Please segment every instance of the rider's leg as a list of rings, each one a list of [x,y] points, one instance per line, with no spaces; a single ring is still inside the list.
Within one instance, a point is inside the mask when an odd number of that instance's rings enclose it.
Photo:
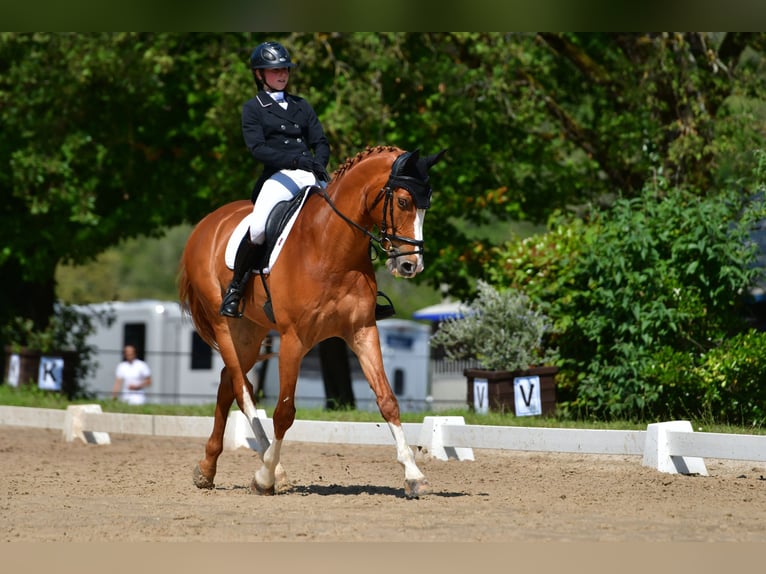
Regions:
[[[251,241],[257,245],[265,242],[265,229],[268,218],[272,210],[277,203],[291,199],[299,193],[305,186],[312,185],[316,182],[315,176],[310,172],[299,170],[283,170],[271,176],[263,185],[254,204],[250,230]]]
[[[264,183],[254,204],[249,234],[245,236],[239,247],[235,258],[233,278],[224,296],[220,310],[220,314],[228,317],[237,318],[241,317],[240,302],[253,268],[258,263],[261,256],[261,247],[265,241],[265,230],[267,219],[273,208],[278,202],[291,199],[295,195],[306,185],[312,185],[316,181],[313,173],[300,170],[284,170],[275,174]]]
[[[233,278],[228,287],[224,295],[219,314],[234,318],[238,318],[242,316],[240,309],[240,302],[250,276],[252,268],[257,264],[260,257],[260,251],[259,246],[252,243],[250,239],[250,234],[246,233],[239,246],[235,257]]]

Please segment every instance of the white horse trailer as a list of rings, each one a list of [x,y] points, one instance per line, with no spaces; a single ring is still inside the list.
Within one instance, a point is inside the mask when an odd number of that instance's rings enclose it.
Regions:
[[[384,368],[402,412],[418,412],[430,410],[432,400],[430,396],[430,350],[429,345],[430,327],[413,321],[394,319],[385,319],[378,322]],[[297,383],[295,401],[297,408],[324,408],[326,397],[318,347],[314,347],[304,358]],[[349,361],[354,398],[357,410],[377,411],[376,398],[363,374],[356,356],[349,350]],[[263,385],[264,401],[268,406],[276,404],[279,391],[279,380],[277,360],[272,360],[267,367]],[[279,337],[275,333],[272,338],[272,351],[279,352]]]
[[[223,362],[218,352],[211,349],[197,334],[190,319],[182,314],[180,305],[176,302],[152,300],[107,302],[82,306],[79,309],[99,313],[109,313],[115,318],[111,325],[97,325],[96,331],[86,342],[96,348],[97,370],[92,377],[84,382],[85,388],[101,399],[111,396],[117,364],[122,360],[122,350],[127,343],[136,346],[138,356],[149,364],[152,372],[152,384],[147,390],[147,401],[152,403],[181,404],[206,404],[215,402]],[[412,321],[387,319],[378,322],[384,366],[402,411],[421,411],[430,408],[429,327]],[[303,360],[296,392],[296,406],[310,408],[325,406],[325,394],[318,351],[316,347]],[[256,387],[260,384],[263,394],[260,404],[271,407],[276,403],[279,387],[278,361],[276,357],[264,363],[257,364],[247,376]],[[362,373],[356,357],[349,351],[353,390],[357,408],[361,410],[377,410],[375,397]],[[269,343],[261,352],[279,352],[279,336],[272,332]]]
[[[95,393],[98,399],[111,396],[117,364],[122,360],[122,352],[125,345],[131,344],[136,347],[138,356],[149,364],[152,374],[152,384],[147,390],[147,401],[154,403],[185,404],[203,404],[215,402],[220,374],[223,364],[219,354],[208,346],[197,334],[190,319],[182,314],[180,305],[176,302],[152,300],[139,300],[126,302],[116,301],[80,306],[81,310],[110,313],[114,318],[112,325],[97,325],[96,332],[88,338],[87,343],[95,347],[97,367],[95,374],[84,382],[86,390]]]

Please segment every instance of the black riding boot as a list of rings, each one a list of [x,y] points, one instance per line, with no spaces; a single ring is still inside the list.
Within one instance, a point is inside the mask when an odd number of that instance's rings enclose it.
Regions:
[[[250,240],[249,232],[248,231],[239,246],[235,257],[233,278],[224,295],[220,310],[221,315],[234,318],[241,318],[240,303],[249,279],[253,268],[258,263],[262,253],[261,245],[253,244]]]

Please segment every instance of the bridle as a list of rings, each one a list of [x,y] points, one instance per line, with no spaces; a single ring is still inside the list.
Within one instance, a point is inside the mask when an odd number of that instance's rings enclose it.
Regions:
[[[418,209],[427,209],[430,205],[430,188],[427,180],[398,174],[400,167],[400,161],[406,154],[402,154],[393,164],[391,174],[383,188],[379,191],[370,208],[373,209],[383,200],[382,218],[380,229],[380,235],[376,235],[348,217],[338,209],[323,187],[314,188],[325,200],[335,213],[351,226],[357,229],[370,238],[371,244],[376,244],[386,255],[389,260],[402,256],[424,253],[424,241],[413,238],[397,235],[394,223],[394,189],[399,188],[407,190],[413,198]],[[411,251],[403,251],[394,245],[394,240],[414,247]],[[391,233],[387,232],[389,218]]]

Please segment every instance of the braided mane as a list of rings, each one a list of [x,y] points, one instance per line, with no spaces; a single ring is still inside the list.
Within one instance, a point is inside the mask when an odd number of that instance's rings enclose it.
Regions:
[[[348,159],[335,170],[334,178],[340,177],[353,166],[370,155],[387,152],[398,151],[400,149],[394,146],[382,145],[377,146],[369,146],[355,155],[354,157]]]

